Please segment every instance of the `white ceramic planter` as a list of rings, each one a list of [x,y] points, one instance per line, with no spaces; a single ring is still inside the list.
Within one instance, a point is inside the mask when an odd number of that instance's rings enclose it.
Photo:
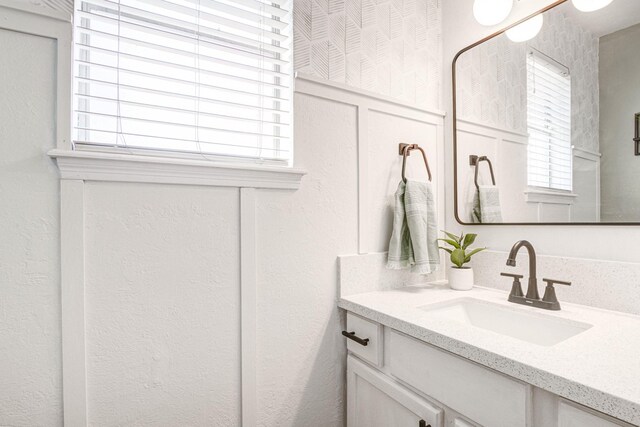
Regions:
[[[448,276],[449,285],[452,289],[457,290],[471,290],[473,286],[474,282],[474,276],[473,269],[469,267],[461,268],[449,267]]]

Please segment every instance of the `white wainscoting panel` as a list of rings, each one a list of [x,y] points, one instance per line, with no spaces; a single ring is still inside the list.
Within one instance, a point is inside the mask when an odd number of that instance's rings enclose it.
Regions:
[[[355,107],[357,111],[357,136],[358,164],[354,166],[358,169],[359,237],[359,254],[387,251],[392,221],[393,197],[401,177],[402,156],[398,154],[398,143],[418,144],[425,149],[433,177],[432,181],[438,204],[439,230],[444,224],[444,169],[439,166],[444,164],[444,154],[437,149],[442,146],[444,114],[440,111],[425,110],[388,97],[380,96],[366,91],[354,89],[341,84],[327,82],[308,76],[298,74],[296,81],[296,92],[334,101]],[[426,171],[421,157],[416,154],[407,158],[407,176],[426,180]]]
[[[236,188],[88,182],[85,187],[85,276],[88,424],[93,425],[131,425],[139,422],[143,425],[241,425],[241,323],[240,260],[250,258],[246,254],[241,256],[240,237],[240,190]]]
[[[63,401],[61,345],[69,336],[61,337],[60,272],[60,185],[54,163],[42,155],[56,146],[56,39],[43,34],[52,28],[40,28],[40,35],[33,35],[19,24],[26,24],[26,16],[0,6],[0,132],[0,383],[0,426],[38,426],[57,427],[62,424]],[[38,16],[37,23],[47,22],[46,18]]]
[[[426,152],[432,176],[433,189],[436,193],[438,230],[444,227],[445,192],[444,187],[444,153],[438,148],[442,147],[444,114],[439,111],[428,111],[387,97],[302,75],[298,75],[296,82],[296,93],[303,94],[353,107],[356,112],[357,164],[353,167],[357,169],[358,209],[358,252],[361,256],[341,257],[341,268],[352,273],[340,274],[341,294],[346,294],[386,287],[403,286],[412,283],[444,279],[445,258],[442,258],[440,272],[426,276],[415,275],[405,271],[383,271],[393,222],[394,194],[401,179],[402,157],[398,153],[398,143],[419,144]],[[427,180],[427,173],[422,157],[417,152],[407,159],[406,177]],[[370,274],[363,271],[374,271],[380,273],[380,277]]]

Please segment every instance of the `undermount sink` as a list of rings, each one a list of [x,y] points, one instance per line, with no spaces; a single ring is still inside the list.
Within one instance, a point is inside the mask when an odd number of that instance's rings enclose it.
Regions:
[[[434,318],[454,321],[542,346],[553,346],[587,330],[593,326],[586,323],[550,316],[540,313],[530,313],[516,307],[508,307],[472,298],[461,298],[450,301],[418,307]]]

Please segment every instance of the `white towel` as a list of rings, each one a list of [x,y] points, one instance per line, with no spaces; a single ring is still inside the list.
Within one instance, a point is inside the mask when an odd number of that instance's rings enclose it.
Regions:
[[[472,215],[472,222],[477,223],[502,223],[501,209],[499,197],[499,190],[497,186],[480,185],[478,190],[474,194]]]
[[[413,273],[428,274],[438,270],[440,262],[437,240],[437,219],[435,201],[431,183],[408,180],[406,184],[401,181],[395,194],[395,205],[393,229],[389,247],[387,269],[401,269],[410,267]]]

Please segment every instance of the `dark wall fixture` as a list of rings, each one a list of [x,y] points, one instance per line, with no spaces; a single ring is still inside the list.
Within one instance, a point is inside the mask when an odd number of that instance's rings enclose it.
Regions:
[[[640,113],[636,113],[635,116],[635,130],[634,139],[635,151],[635,155],[638,156],[640,155]]]

